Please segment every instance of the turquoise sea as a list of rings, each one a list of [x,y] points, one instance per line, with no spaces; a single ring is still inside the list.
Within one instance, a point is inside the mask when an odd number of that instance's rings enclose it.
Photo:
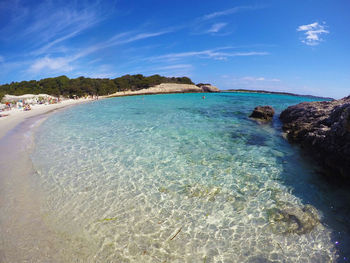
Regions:
[[[31,156],[35,173],[33,178],[42,191],[41,213],[47,227],[65,240],[67,247],[64,251],[67,262],[252,262],[344,262],[349,255],[349,193],[340,186],[330,184],[319,175],[320,168],[297,146],[290,145],[284,138],[278,116],[281,111],[291,105],[316,99],[284,95],[238,93],[208,93],[204,94],[181,94],[123,97],[107,99],[73,107],[52,115],[39,127],[35,137],[35,148]],[[256,105],[272,105],[277,113],[272,124],[259,124],[248,117]]]

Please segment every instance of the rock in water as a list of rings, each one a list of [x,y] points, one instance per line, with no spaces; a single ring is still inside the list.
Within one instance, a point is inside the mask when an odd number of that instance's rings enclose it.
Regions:
[[[213,86],[210,84],[205,84],[201,83],[196,85],[201,88],[203,92],[220,92],[220,91],[217,87]]]
[[[299,143],[304,148],[310,151],[325,169],[326,173],[333,177],[339,175],[346,179],[350,179],[350,96],[339,100],[316,102],[305,102],[289,107],[281,113],[280,118],[283,124],[283,130],[287,133],[287,137],[290,141]]]
[[[259,106],[255,108],[252,113],[249,117],[264,121],[271,121],[275,112],[273,108],[270,106]]]
[[[268,214],[269,219],[272,229],[277,233],[286,234],[295,233],[300,235],[308,233],[312,231],[319,223],[319,217],[316,208],[310,205],[307,205],[302,208],[295,206],[291,204],[285,204],[279,208],[269,209]]]

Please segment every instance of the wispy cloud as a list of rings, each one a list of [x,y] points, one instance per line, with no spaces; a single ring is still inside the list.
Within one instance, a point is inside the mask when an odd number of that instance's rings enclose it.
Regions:
[[[190,25],[193,31],[193,34],[206,34],[211,33],[211,34],[215,33],[217,36],[216,32],[217,33],[227,25],[227,23],[216,21],[217,19],[218,18],[231,15],[237,13],[250,10],[254,10],[264,8],[261,6],[256,6],[250,5],[252,6],[238,6],[219,11],[213,12],[196,18]],[[231,32],[227,32],[222,35],[227,35],[233,33]],[[213,22],[214,20],[217,23],[212,24]]]
[[[157,69],[166,69],[164,70],[173,69],[181,69],[190,68],[194,67],[190,64],[178,64],[176,65],[172,65],[160,67]]]
[[[72,75],[77,77],[80,76],[87,76],[91,78],[114,78],[120,75],[120,72],[117,72],[114,70],[112,65],[105,64],[94,67],[90,67],[87,69],[83,71],[80,71],[80,70],[72,72]]]
[[[216,33],[218,32],[228,24],[226,23],[216,23],[214,24],[213,24],[209,30],[206,32],[211,33]]]
[[[33,73],[37,73],[43,70],[54,72],[58,71],[63,72],[68,72],[70,71],[74,68],[69,64],[72,60],[68,58],[61,57],[55,58],[45,57],[37,60],[32,64],[28,70],[28,72]]]
[[[150,60],[155,60],[166,59],[170,61],[189,57],[196,57],[208,59],[223,60],[224,60],[230,57],[256,56],[262,56],[270,54],[267,52],[247,51],[249,52],[224,52],[221,50],[225,49],[229,49],[226,47],[222,47],[224,48],[219,48],[200,51],[193,51],[176,53],[172,53],[154,57]]]
[[[22,36],[26,36],[30,35],[35,34],[39,35],[44,40],[49,40],[55,38],[55,36],[63,34],[64,35],[68,35],[73,32],[77,32],[81,31],[90,26],[100,21],[94,11],[89,9],[77,11],[78,10],[71,10],[68,8],[64,8],[66,9],[57,10],[50,14],[50,16],[44,15],[48,10],[39,11],[38,15],[30,25],[22,32]],[[66,32],[70,32],[69,34]]]
[[[102,16],[101,9],[103,4],[100,0],[76,1],[72,1],[69,3],[63,3],[60,1],[40,1],[34,4],[29,5],[25,5],[23,1],[16,0],[4,7],[0,11],[7,11],[11,14],[7,17],[7,22],[5,26],[0,29],[0,39],[7,42],[15,42],[19,45],[23,44],[23,50],[26,56],[31,55],[37,56],[43,54],[48,55],[55,52],[64,50],[64,48],[57,48],[57,45],[63,43],[68,40],[75,37],[84,31],[95,26],[108,17],[108,12],[104,11]],[[10,33],[11,32],[16,32],[16,34]]]
[[[81,50],[77,53],[62,57],[54,57],[46,56],[35,60],[33,64],[29,67],[28,72],[33,73],[38,73],[44,70],[47,71],[57,72],[58,71],[64,71],[62,72],[70,71],[74,68],[72,63],[78,60],[102,49],[118,45],[121,45],[141,40],[158,36],[168,33],[170,31],[151,32],[147,32],[135,34],[136,33],[131,31],[118,34],[105,41],[100,42],[94,45]]]
[[[220,11],[215,12],[205,15],[201,17],[201,20],[207,20],[219,17],[224,16],[230,15],[236,13],[240,11],[247,10],[252,10],[260,8],[261,7],[253,6],[237,6],[239,7],[235,7]]]
[[[330,32],[329,31],[325,29],[325,23],[322,25],[317,22],[312,23],[306,25],[302,25],[297,28],[297,32],[298,31],[304,32],[304,39],[301,41],[307,45],[312,46],[318,45],[323,40],[321,37],[322,34],[327,34]]]
[[[280,82],[281,80],[277,78],[271,78],[259,77],[248,76],[240,78],[241,81],[252,82]]]
[[[57,44],[74,37],[80,33],[85,29],[84,27],[80,27],[80,28],[75,31],[74,31],[56,39],[50,42],[35,50],[30,54],[34,55],[38,55],[45,54],[49,52],[51,48]],[[56,50],[52,50],[50,51],[54,51]],[[60,50],[62,50],[61,48]]]
[[[124,39],[118,39],[114,41],[111,41],[111,45],[125,44],[139,40],[155,37],[166,34],[171,32],[170,30],[166,30],[166,31],[155,32],[151,33],[140,33],[134,36],[129,37]]]
[[[149,32],[141,33],[136,33],[133,31],[128,31],[130,32],[126,32],[118,34],[105,41],[100,42],[81,51],[73,56],[72,59],[75,60],[82,57],[86,56],[99,50],[118,45],[128,44],[129,43],[145,39],[156,37],[165,34],[169,33],[170,31]]]
[[[170,65],[159,67],[154,68],[154,70],[165,70],[182,69],[190,69],[194,67],[190,64],[177,64],[175,65]]]

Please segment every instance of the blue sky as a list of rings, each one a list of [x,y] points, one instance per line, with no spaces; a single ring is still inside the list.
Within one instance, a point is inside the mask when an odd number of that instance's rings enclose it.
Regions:
[[[63,75],[73,78],[78,76],[107,78],[112,78],[127,74],[142,74],[146,75],[159,74],[169,76],[189,76],[195,82],[209,82],[223,89],[236,88],[259,89],[328,96],[339,98],[350,94],[350,1],[346,0],[271,0],[259,1],[241,0],[230,1],[184,0],[86,1],[38,1],[0,0],[0,84],[24,80],[38,79]]]

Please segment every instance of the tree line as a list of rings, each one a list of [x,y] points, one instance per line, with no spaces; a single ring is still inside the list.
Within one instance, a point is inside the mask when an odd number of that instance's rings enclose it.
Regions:
[[[80,77],[73,79],[71,79],[64,75],[58,77],[42,79],[38,81],[34,80],[17,82],[13,82],[9,84],[0,85],[0,101],[5,94],[15,95],[34,94],[47,94],[58,97],[60,96],[73,98],[71,97],[76,96],[81,97],[87,95],[108,95],[117,92],[130,90],[135,91],[157,85],[163,83],[194,84],[189,77],[166,77],[158,75],[154,75],[146,77],[140,74],[135,75],[125,75],[114,79],[104,78],[90,78]]]

